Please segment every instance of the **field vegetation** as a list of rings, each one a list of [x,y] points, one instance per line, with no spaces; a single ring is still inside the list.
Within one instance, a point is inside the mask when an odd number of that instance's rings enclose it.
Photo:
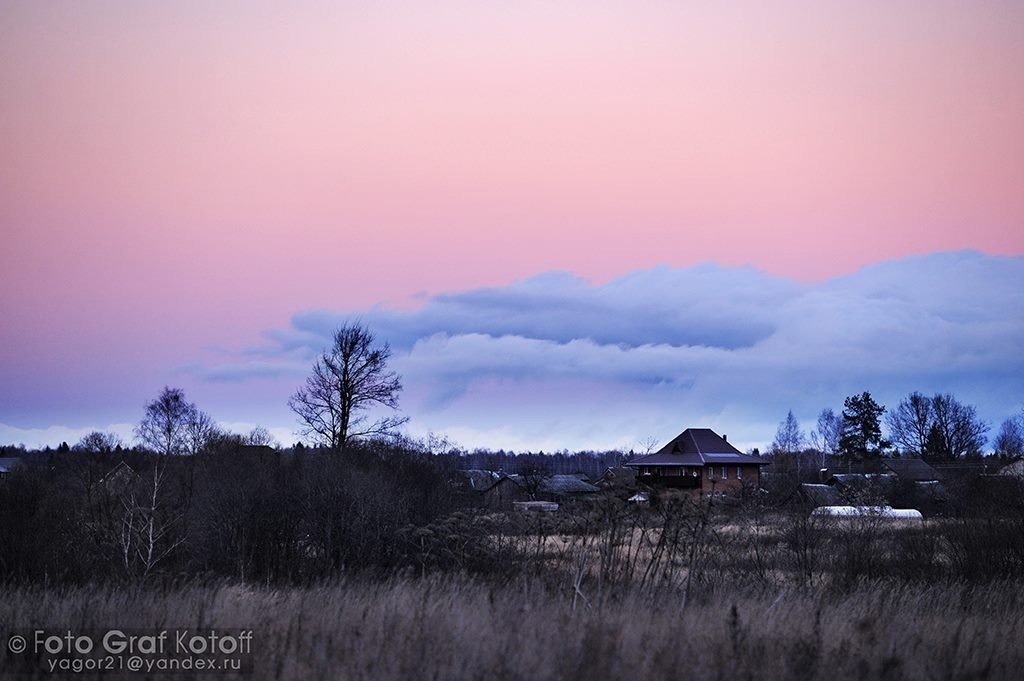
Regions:
[[[952,512],[914,524],[869,517],[841,520],[810,516],[807,509],[759,492],[715,500],[667,495],[641,507],[612,494],[564,505],[557,513],[500,512],[468,507],[448,484],[451,460],[400,447],[370,445],[344,453],[210,450],[190,457],[164,457],[143,453],[53,452],[28,458],[0,486],[0,621],[19,628],[124,629],[242,627],[254,630],[253,679],[341,678],[346,679],[1019,679],[1024,651],[1012,638],[1024,623],[1024,518],[1013,482],[995,496],[966,483],[954,489]]]
[[[394,576],[383,580],[338,579],[315,585],[275,587],[231,583],[168,585],[9,586],[0,589],[0,620],[36,627],[96,630],[108,628],[237,627],[240,622],[255,630],[252,679],[360,679],[382,681],[417,679],[836,679],[1016,679],[1024,662],[1024,650],[1011,639],[1024,623],[1024,587],[1019,580],[995,580],[984,584],[908,582],[888,579],[863,580],[846,590],[790,585],[762,588],[752,585],[701,584],[684,602],[678,589],[624,586],[582,603],[570,585],[539,577],[522,577],[499,583],[454,574],[425,577]]]

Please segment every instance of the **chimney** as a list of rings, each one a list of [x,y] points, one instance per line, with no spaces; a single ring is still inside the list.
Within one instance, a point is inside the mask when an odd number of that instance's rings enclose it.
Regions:
[[[728,438],[727,434],[723,434],[722,437],[723,441],[728,442]]]
[[[826,483],[830,477],[828,468],[821,468],[819,472],[819,479],[820,483]]]

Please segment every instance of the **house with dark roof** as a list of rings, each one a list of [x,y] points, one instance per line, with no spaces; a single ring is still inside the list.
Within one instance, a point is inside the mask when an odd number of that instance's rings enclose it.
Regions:
[[[882,460],[882,465],[898,477],[901,481],[924,482],[940,482],[940,475],[936,470],[921,458],[908,456],[899,458],[887,458]]]
[[[746,486],[760,486],[760,467],[768,464],[761,457],[744,454],[727,442],[726,438],[707,428],[688,428],[656,452],[630,461],[626,465],[637,469],[637,482],[655,486],[691,490],[697,492],[718,492],[737,491]]]
[[[509,510],[513,502],[525,500],[528,496],[519,484],[511,477],[503,472],[474,469],[456,470],[453,481],[453,487],[460,505],[496,510]]]
[[[580,495],[587,495],[599,492],[599,488],[576,475],[569,475],[555,474],[543,478],[540,483],[539,493],[555,499],[566,497],[576,497]]]
[[[805,504],[814,508],[836,506],[847,504],[848,500],[840,494],[839,490],[835,487],[827,484],[801,484],[799,488],[799,498]]]

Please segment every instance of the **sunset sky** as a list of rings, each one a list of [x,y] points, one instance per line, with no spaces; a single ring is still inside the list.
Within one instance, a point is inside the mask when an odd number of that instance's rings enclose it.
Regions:
[[[56,444],[95,429],[129,432],[163,385],[178,386],[228,428],[268,425],[285,445],[297,440],[286,403],[338,322],[359,317],[393,344],[411,433],[444,432],[468,447],[555,449],[630,447],[649,436],[665,441],[686,427],[713,427],[744,446],[765,446],[790,408],[808,428],[821,407],[841,408],[843,396],[868,389],[890,405],[912,390],[954,392],[996,427],[1024,406],[1024,5],[1014,1],[605,2],[152,2],[0,0],[0,443]]]

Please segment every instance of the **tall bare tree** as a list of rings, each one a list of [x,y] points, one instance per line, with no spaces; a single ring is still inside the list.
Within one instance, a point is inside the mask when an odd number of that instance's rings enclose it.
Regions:
[[[1010,458],[1015,458],[1024,455],[1024,415],[1009,418],[1003,421],[994,442],[994,450],[997,455]]]
[[[801,450],[805,442],[805,436],[798,422],[791,409],[784,420],[778,426],[776,435],[771,447],[772,453],[793,454],[798,454]]]
[[[245,444],[255,446],[267,446],[275,448],[279,448],[280,444],[272,435],[267,428],[258,425],[243,437]]]
[[[392,353],[387,343],[378,343],[373,333],[360,323],[345,323],[335,332],[332,346],[315,361],[311,375],[289,400],[289,405],[299,418],[302,435],[340,452],[353,440],[377,436],[391,436],[408,418],[388,415],[372,420],[370,411],[376,408],[397,409],[399,394],[402,388],[399,376],[387,366]]]
[[[185,440],[186,450],[193,455],[200,453],[221,432],[215,421],[206,413],[200,410],[192,404],[185,423]]]
[[[169,455],[197,453],[218,430],[212,418],[186,399],[182,389],[165,387],[158,397],[146,405],[144,418],[135,428],[136,437],[146,446],[160,454]]]
[[[841,422],[839,418],[831,408],[825,408],[818,415],[815,429],[810,432],[809,439],[812,445],[818,452],[820,456],[818,463],[821,468],[826,468],[828,457],[833,456],[838,452],[841,433]]]
[[[102,453],[109,453],[120,447],[124,444],[121,438],[115,433],[109,432],[93,431],[82,438],[73,448],[75,451],[82,451]]]
[[[928,445],[928,436],[934,420],[934,414],[932,406],[932,399],[916,391],[899,403],[896,408],[886,413],[886,421],[891,439],[901,450],[920,454],[926,452]]]
[[[980,455],[987,444],[987,434],[990,426],[978,418],[974,407],[959,402],[952,394],[935,394],[931,400],[933,418],[928,437],[928,452],[934,456],[942,458],[955,458]]]

